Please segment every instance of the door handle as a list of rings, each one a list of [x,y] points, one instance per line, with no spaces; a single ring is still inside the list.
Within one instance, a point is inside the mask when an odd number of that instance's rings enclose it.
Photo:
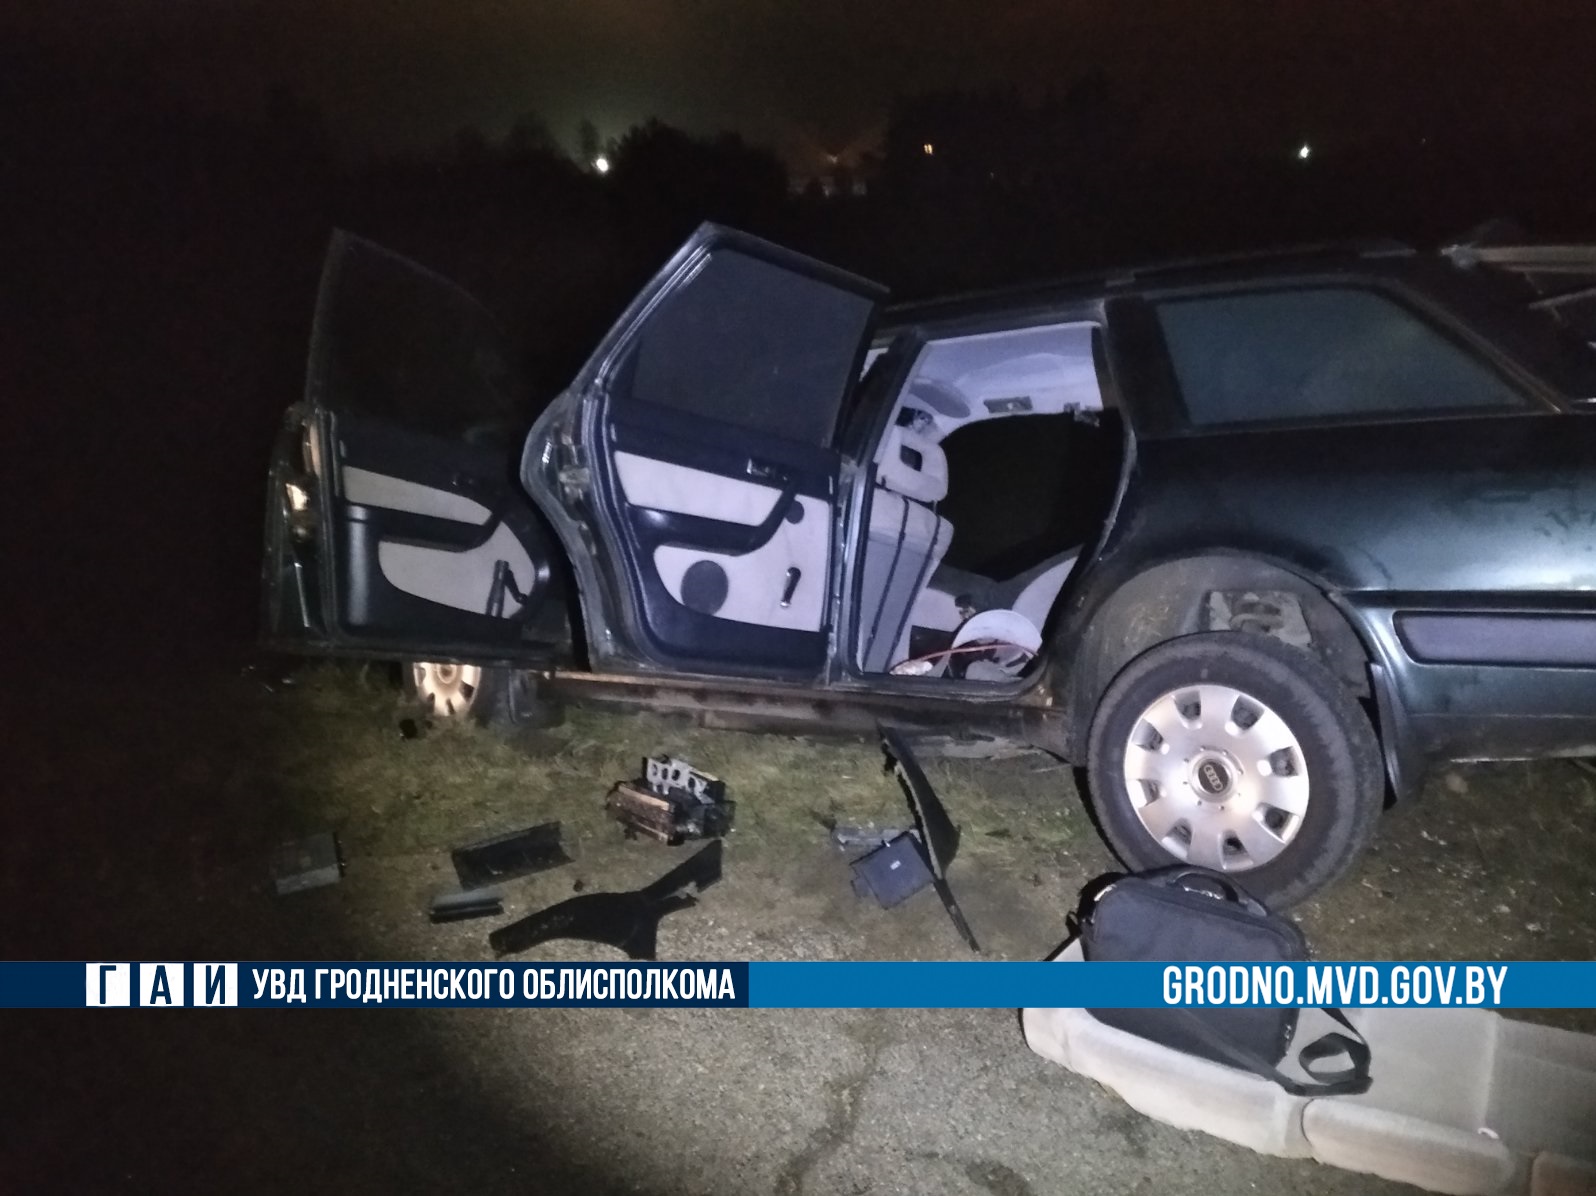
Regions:
[[[801,578],[801,570],[795,566],[788,569],[786,575],[780,603],[781,609],[789,608]]]
[[[772,483],[783,488],[787,487],[790,481],[788,473],[779,466],[751,458],[745,464],[745,473],[749,477]]]

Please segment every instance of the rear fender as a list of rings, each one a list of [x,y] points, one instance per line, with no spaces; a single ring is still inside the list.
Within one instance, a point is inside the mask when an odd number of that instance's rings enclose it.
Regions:
[[[1062,637],[1069,646],[1060,653],[1070,672],[1060,687],[1069,695],[1072,759],[1083,749],[1097,704],[1115,676],[1135,657],[1170,638],[1216,630],[1269,634],[1313,652],[1360,698],[1371,697],[1370,650],[1352,612],[1343,609],[1318,582],[1272,562],[1241,555],[1210,554],[1159,563],[1131,577],[1094,604],[1084,606]]]

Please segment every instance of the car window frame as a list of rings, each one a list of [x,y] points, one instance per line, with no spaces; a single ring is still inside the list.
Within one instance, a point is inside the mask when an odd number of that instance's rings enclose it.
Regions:
[[[836,450],[842,419],[859,384],[862,364],[875,340],[888,290],[878,283],[850,271],[739,230],[711,222],[702,223],[662,267],[651,276],[603,336],[567,388],[584,402],[608,398],[613,394],[615,382],[634,353],[645,328],[660,306],[699,274],[716,252],[735,252],[868,301],[870,310],[860,333],[842,391],[833,407],[830,434],[816,446],[832,451]],[[749,435],[782,437],[773,431],[748,428]],[[623,401],[642,402],[646,400],[628,398]]]
[[[1151,390],[1146,404],[1156,426],[1147,430],[1160,438],[1233,435],[1263,431],[1292,431],[1331,427],[1372,426],[1458,420],[1521,418],[1562,412],[1566,408],[1546,384],[1437,302],[1393,280],[1364,274],[1332,273],[1205,285],[1176,286],[1144,290],[1110,304],[1117,309],[1130,353],[1144,358],[1136,372],[1141,387]],[[1480,366],[1493,372],[1523,402],[1517,407],[1460,406],[1444,408],[1398,409],[1293,418],[1288,416],[1205,424],[1194,421],[1190,416],[1156,305],[1173,300],[1259,295],[1308,290],[1350,290],[1366,292],[1393,303]]]

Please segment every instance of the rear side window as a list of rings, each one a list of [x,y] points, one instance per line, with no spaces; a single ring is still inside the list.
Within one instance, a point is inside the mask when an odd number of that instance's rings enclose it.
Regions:
[[[669,408],[809,444],[829,444],[841,402],[853,378],[874,307],[873,300],[744,253],[722,249],[711,254],[690,280],[674,288],[642,325],[616,381],[616,395]]]
[[[1333,287],[1168,300],[1155,305],[1190,423],[1198,426],[1477,409],[1507,409],[1524,406],[1524,399],[1500,375],[1403,306],[1373,291]]]

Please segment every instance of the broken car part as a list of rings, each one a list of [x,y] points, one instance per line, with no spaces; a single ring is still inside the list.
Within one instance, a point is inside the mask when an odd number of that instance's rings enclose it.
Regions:
[[[979,952],[980,948],[947,882],[946,873],[959,845],[959,833],[914,756],[901,732],[897,728],[883,727],[881,731],[882,744],[891,768],[905,793],[915,818],[918,834],[932,877],[932,883],[955,926],[972,951]]]
[[[726,799],[724,781],[691,767],[685,760],[663,756],[646,758],[642,780],[618,783],[606,799],[606,811],[633,837],[643,833],[673,846],[689,838],[718,838],[730,831],[735,812],[735,803]]]
[[[635,960],[655,960],[659,922],[667,914],[697,904],[693,891],[700,892],[720,879],[722,872],[722,843],[717,839],[651,884],[639,890],[619,893],[587,893],[571,898],[492,931],[488,941],[498,956],[521,952],[543,942],[559,939],[574,939],[610,945]]]
[[[840,849],[862,846],[879,847],[894,840],[904,833],[904,829],[900,827],[881,827],[846,824],[835,824],[828,827],[829,834],[832,842]]]
[[[433,899],[429,908],[430,922],[440,924],[477,918],[498,916],[503,913],[503,901],[501,895],[493,890],[471,890],[454,893],[440,894]]]
[[[497,836],[453,851],[450,855],[463,890],[481,889],[495,883],[546,870],[571,862],[561,843],[561,823],[554,821]]]
[[[276,890],[279,895],[335,884],[339,881],[343,867],[336,836],[329,832],[323,832],[306,838],[281,845],[273,855],[272,869]]]
[[[922,842],[915,832],[904,832],[851,863],[854,891],[860,896],[872,896],[882,908],[892,908],[934,882]]]

